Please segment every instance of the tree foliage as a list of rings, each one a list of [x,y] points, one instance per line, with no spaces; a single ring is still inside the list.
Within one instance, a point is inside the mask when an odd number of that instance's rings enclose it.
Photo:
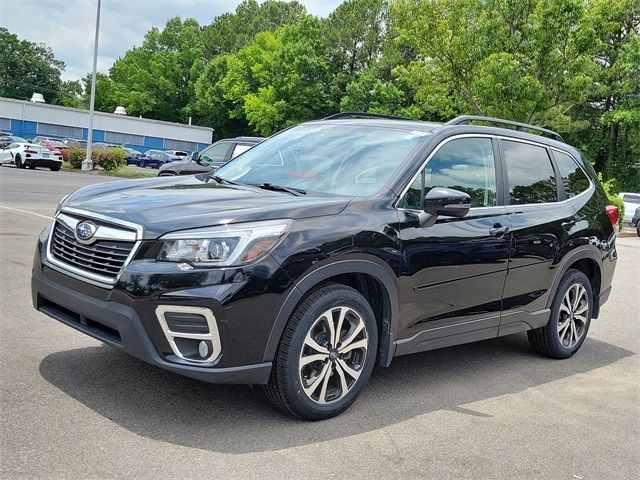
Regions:
[[[310,16],[299,1],[244,0],[233,11],[216,17],[210,25],[200,26],[194,19],[170,19],[163,29],[151,28],[143,42],[115,62],[108,75],[98,75],[96,109],[110,111],[122,104],[130,114],[184,123],[191,116],[194,123],[215,127],[218,137],[251,134],[269,135],[287,126],[341,110],[369,111],[443,122],[459,114],[480,114],[528,122],[556,129],[585,153],[605,179],[618,178],[609,185],[628,190],[640,191],[640,4],[637,0],[346,0],[325,19]],[[57,103],[88,105],[89,82],[85,78],[82,93],[77,83],[60,81],[59,71],[64,67],[45,46],[20,42],[5,30],[0,30],[0,94],[27,98],[34,88],[20,89],[11,70],[18,71],[23,84],[40,84],[42,92],[54,91]],[[25,55],[33,62],[17,61]]]

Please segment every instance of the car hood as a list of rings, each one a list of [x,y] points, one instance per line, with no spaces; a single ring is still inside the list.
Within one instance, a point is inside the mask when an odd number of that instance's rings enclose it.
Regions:
[[[86,212],[87,219],[96,214],[135,223],[143,227],[144,238],[156,238],[168,232],[231,223],[288,218],[297,219],[333,215],[341,212],[349,202],[350,197],[317,196],[294,196],[284,192],[273,192],[247,186],[221,185],[204,175],[110,182],[83,187],[69,196],[62,205],[63,209],[78,209]]]

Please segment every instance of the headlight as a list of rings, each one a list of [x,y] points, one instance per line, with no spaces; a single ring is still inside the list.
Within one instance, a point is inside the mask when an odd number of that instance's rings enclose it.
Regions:
[[[184,263],[190,263],[197,266],[228,266],[243,265],[261,258],[273,249],[284,237],[292,225],[293,220],[280,220],[235,224],[224,226],[178,232],[165,235],[161,239],[164,243],[158,255],[157,260]]]

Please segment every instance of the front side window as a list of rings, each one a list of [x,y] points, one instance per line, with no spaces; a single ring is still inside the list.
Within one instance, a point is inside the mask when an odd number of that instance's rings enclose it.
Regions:
[[[545,148],[520,142],[503,140],[501,143],[507,172],[509,187],[510,205],[516,205],[557,202],[557,191],[555,175],[549,156]]]
[[[211,146],[206,149],[199,155],[200,163],[203,165],[222,164],[226,160],[229,149],[232,144],[228,142],[224,142],[222,143],[218,143]]]
[[[571,156],[562,152],[554,151],[553,153],[562,181],[566,198],[570,198],[579,194],[585,191],[589,188],[590,183],[586,175]]]
[[[405,195],[401,204],[403,208],[414,209],[418,210],[422,208],[422,184],[424,180],[424,190],[425,194],[433,187],[443,187],[455,189],[470,194],[472,207],[496,206],[496,173],[492,142],[490,138],[462,138],[447,142],[436,152],[428,162],[424,170],[414,181]]]
[[[412,153],[425,139],[430,131],[356,124],[310,123],[291,128],[259,144],[227,163],[215,173],[226,180],[252,184],[268,183],[317,193],[356,196],[367,196],[378,192],[409,159]]]

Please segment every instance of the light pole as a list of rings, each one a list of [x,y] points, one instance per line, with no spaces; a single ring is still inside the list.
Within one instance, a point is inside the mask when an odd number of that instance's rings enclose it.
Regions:
[[[90,100],[89,119],[88,132],[86,156],[85,161],[82,162],[82,170],[84,171],[93,169],[92,155],[92,145],[94,108],[95,100],[96,81],[97,59],[99,32],[101,0],[98,0],[97,7],[96,25],[95,34],[93,65]]]

